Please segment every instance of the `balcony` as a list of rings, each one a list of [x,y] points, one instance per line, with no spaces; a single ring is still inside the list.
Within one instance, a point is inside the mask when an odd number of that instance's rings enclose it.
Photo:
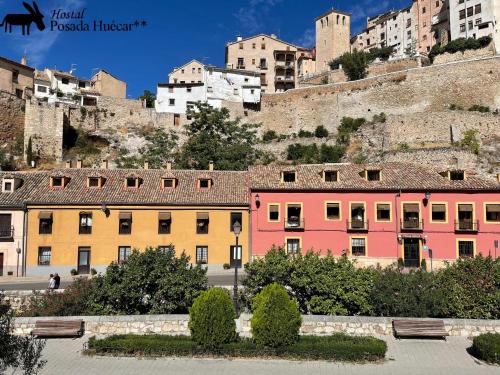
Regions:
[[[412,218],[407,218],[409,219],[404,219],[400,221],[401,230],[406,231],[422,231],[424,226],[423,220],[416,219]]]
[[[268,65],[266,64],[262,64],[257,67],[261,70],[266,70],[268,69]]]
[[[369,227],[369,225],[368,221],[360,220],[355,220],[357,219],[353,220],[347,220],[346,223],[348,232],[349,231],[368,231]]]
[[[478,232],[479,228],[479,221],[463,220],[457,220],[459,221],[455,221],[455,231],[458,232],[463,232],[474,233]]]
[[[237,64],[237,69],[245,69],[245,64]]]
[[[7,226],[5,227],[0,227],[0,241],[13,241],[14,235],[14,227],[12,226]]]
[[[294,76],[275,76],[275,82],[294,82]]]
[[[305,227],[304,223],[304,219],[302,219],[295,217],[292,216],[284,220],[284,229],[288,231],[303,231]]]
[[[289,68],[293,68],[294,66],[294,61],[283,61],[277,60],[275,64],[276,68],[285,68],[285,67]]]

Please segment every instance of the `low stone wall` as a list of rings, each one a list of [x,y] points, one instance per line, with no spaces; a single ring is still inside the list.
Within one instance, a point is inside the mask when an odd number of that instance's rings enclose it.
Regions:
[[[484,48],[476,50],[467,50],[463,52],[457,52],[452,54],[450,53],[446,53],[436,56],[434,60],[433,64],[441,64],[460,61],[475,58],[494,56],[496,53],[495,48],[492,42],[490,45]]]
[[[4,296],[4,301],[11,306],[12,310],[16,311],[20,310],[25,307],[30,303],[30,299],[35,295],[33,291],[25,290],[16,290],[14,291],[3,291],[2,293]],[[39,293],[40,296],[48,292],[45,290],[34,291],[37,293]],[[59,289],[52,292],[58,293],[62,293],[65,289]],[[0,288],[1,291],[1,285]]]
[[[189,315],[141,315],[139,316],[101,316],[79,317],[60,317],[16,318],[14,322],[14,333],[21,335],[30,334],[37,320],[83,319],[85,323],[85,334],[89,335],[106,336],[120,334],[140,334],[189,335],[188,323]],[[301,329],[301,334],[321,336],[337,333],[344,333],[354,335],[392,335],[392,318],[378,317],[315,316],[303,316],[303,321]],[[500,332],[500,320],[480,320],[444,319],[445,327],[451,336],[461,336],[465,337],[474,336],[487,332]],[[243,314],[236,321],[238,334],[243,337],[251,337],[250,314]]]

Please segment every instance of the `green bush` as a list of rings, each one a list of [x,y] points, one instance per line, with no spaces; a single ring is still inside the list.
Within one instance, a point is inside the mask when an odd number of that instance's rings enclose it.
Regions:
[[[372,119],[372,122],[377,123],[385,123],[387,119],[386,113],[382,112],[379,114],[375,114]]]
[[[237,337],[235,320],[236,316],[232,301],[227,291],[220,288],[213,288],[203,292],[195,299],[193,304],[189,311],[190,318],[189,323],[189,327],[192,339],[198,344],[207,349],[215,349],[219,348],[224,344],[234,341]]]
[[[373,48],[369,50],[368,57],[369,61],[371,62],[377,59],[378,58],[383,61],[387,61],[394,52],[394,48],[389,46],[387,47],[377,48]]]
[[[356,118],[356,119],[348,117],[343,117],[340,125],[338,129],[337,139],[337,143],[341,145],[349,145],[351,135],[357,131],[362,125],[366,123],[366,120],[363,118]]]
[[[486,106],[477,105],[473,105],[467,110],[470,111],[475,111],[483,113],[488,113],[490,112],[490,108]]]
[[[319,163],[332,163],[339,162],[345,152],[345,147],[340,145],[330,146],[326,144],[322,144],[319,149],[316,144],[304,145],[297,143],[287,146],[287,160],[294,161],[306,164]]]
[[[500,364],[500,333],[485,333],[473,338],[473,344],[471,349],[473,354],[478,358],[490,363]]]
[[[259,294],[254,297],[253,304],[253,316],[251,320],[253,339],[258,346],[265,347],[279,348],[291,345],[298,341],[300,328],[302,319],[298,308],[295,302],[291,300],[286,291],[283,287],[275,283],[265,287]]]
[[[277,133],[273,130],[267,130],[262,136],[262,141],[266,143],[268,143],[275,139],[279,138],[278,137]]]
[[[315,137],[320,138],[324,138],[328,137],[329,133],[327,129],[323,126],[321,125],[316,128],[314,133]]]
[[[465,149],[467,149],[474,153],[474,154],[478,154],[480,149],[480,144],[478,139],[477,138],[477,131],[472,129],[470,129],[464,132],[463,139],[459,142],[459,146]]]
[[[315,135],[311,132],[306,130],[302,130],[302,128],[297,134],[299,138],[310,138],[314,136]]]
[[[459,105],[454,104],[450,104],[449,109],[452,110],[463,110],[463,107]]]
[[[400,143],[398,146],[398,150],[405,151],[410,149],[409,145],[406,143]]]
[[[440,54],[449,53],[463,52],[467,50],[474,50],[486,47],[492,42],[492,37],[486,36],[478,39],[472,38],[459,38],[454,40],[443,46],[436,45],[430,50],[429,57],[432,63],[435,57]]]

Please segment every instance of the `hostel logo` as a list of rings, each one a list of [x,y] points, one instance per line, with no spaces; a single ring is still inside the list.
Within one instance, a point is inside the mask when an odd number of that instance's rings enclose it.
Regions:
[[[12,33],[12,26],[22,26],[22,35],[30,35],[30,28],[32,23],[35,23],[39,30],[42,31],[45,29],[45,25],[43,21],[44,15],[40,11],[35,1],[33,1],[33,6],[32,6],[25,2],[23,2],[24,7],[29,11],[29,14],[9,14],[4,17],[3,21],[0,25],[0,27],[4,26],[4,31],[7,32]]]

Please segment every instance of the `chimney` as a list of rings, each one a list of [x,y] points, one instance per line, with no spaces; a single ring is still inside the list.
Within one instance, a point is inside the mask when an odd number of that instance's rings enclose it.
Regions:
[[[68,169],[72,168],[71,167],[71,160],[66,160],[65,164],[65,168]]]
[[[273,33],[269,36],[271,36],[271,38],[277,39],[277,35]]]
[[[209,171],[213,171],[214,169],[214,163],[213,161],[209,161]]]
[[[108,160],[104,159],[101,162],[101,169],[108,169]]]
[[[83,164],[82,159],[77,159],[76,166],[77,169],[81,169],[83,166]]]
[[[144,163],[144,169],[147,170],[149,169],[149,163],[150,162],[146,161]]]
[[[166,166],[166,170],[171,170],[172,168],[172,163],[171,161],[167,161]]]
[[[21,64],[23,65],[27,65],[27,59],[25,54],[24,53],[21,60]]]
[[[236,39],[238,43],[239,42],[243,40],[242,36],[238,35]]]

